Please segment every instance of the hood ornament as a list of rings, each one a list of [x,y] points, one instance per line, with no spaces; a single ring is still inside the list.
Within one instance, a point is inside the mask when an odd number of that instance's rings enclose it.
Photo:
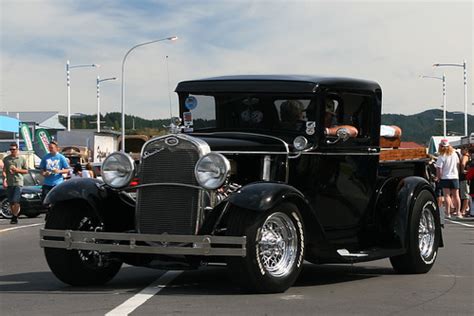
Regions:
[[[169,133],[173,134],[177,134],[182,132],[183,126],[181,126],[182,120],[180,117],[172,117],[170,121],[171,121],[169,126],[164,125],[163,127],[167,128],[169,129]]]

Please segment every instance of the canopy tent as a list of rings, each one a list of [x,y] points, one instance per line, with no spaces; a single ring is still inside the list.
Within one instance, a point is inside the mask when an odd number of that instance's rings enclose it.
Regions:
[[[19,125],[20,121],[17,119],[5,116],[0,116],[0,132],[5,132],[18,133],[19,131]]]
[[[441,136],[432,136],[429,143],[428,150],[428,154],[433,155],[438,151],[438,146],[441,140],[443,139],[447,139],[450,143],[451,144],[454,142],[459,141],[461,138],[461,136],[445,136],[447,137]]]

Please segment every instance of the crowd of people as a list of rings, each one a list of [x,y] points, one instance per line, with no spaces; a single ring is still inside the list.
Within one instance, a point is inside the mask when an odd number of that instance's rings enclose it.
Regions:
[[[471,216],[472,202],[471,196],[474,197],[474,163],[467,148],[464,148],[459,152],[452,147],[447,139],[442,139],[439,145],[438,151],[439,155],[434,165],[436,169],[436,175],[434,179],[436,186],[436,192],[439,208],[444,210],[445,217],[449,219],[453,217],[460,218]]]
[[[39,167],[44,178],[41,197],[43,202],[49,191],[66,180],[74,178],[95,178],[91,163],[86,164],[85,171],[79,162],[71,168],[69,160],[60,153],[58,144],[53,140],[48,146],[49,153],[45,155],[42,159]],[[27,165],[25,158],[19,155],[19,149],[17,143],[12,143],[9,148],[10,154],[3,159],[2,175],[3,183],[3,187],[6,188],[8,201],[9,201],[12,213],[11,224],[17,224],[20,211],[20,205],[21,193],[23,185],[23,175],[28,173]]]

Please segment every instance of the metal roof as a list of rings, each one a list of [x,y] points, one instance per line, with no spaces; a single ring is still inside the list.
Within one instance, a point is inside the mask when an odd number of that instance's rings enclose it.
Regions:
[[[18,114],[19,122],[32,122],[38,125],[43,128],[52,129],[59,129],[61,130],[66,128],[63,125],[59,123],[58,114],[60,112],[54,111],[32,111],[14,112],[8,111],[10,112],[0,112],[0,115],[11,117],[16,119]]]

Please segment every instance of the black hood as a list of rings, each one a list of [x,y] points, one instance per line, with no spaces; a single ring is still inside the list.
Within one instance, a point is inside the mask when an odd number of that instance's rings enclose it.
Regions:
[[[215,133],[193,133],[192,136],[199,138],[208,143],[212,151],[244,151],[253,152],[257,151],[272,152],[280,152],[287,153],[287,147],[283,141],[275,137],[262,135],[244,133],[234,132],[217,132]]]

